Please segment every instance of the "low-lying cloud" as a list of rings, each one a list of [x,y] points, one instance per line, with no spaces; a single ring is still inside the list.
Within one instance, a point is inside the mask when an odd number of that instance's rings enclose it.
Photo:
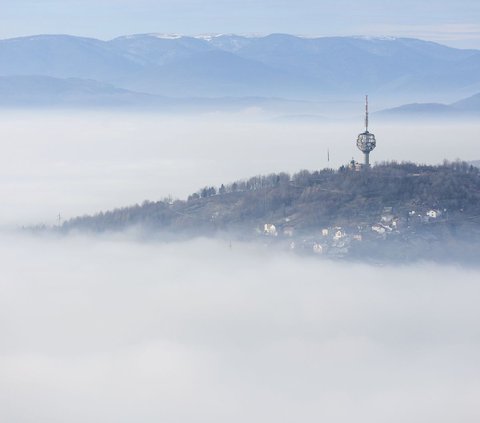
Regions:
[[[37,238],[3,234],[0,240],[2,263],[0,290],[0,421],[9,422],[190,422],[195,421],[222,422],[393,422],[477,422],[480,417],[478,398],[480,392],[479,271],[428,264],[409,267],[375,267],[273,254],[259,246],[210,240],[169,243],[144,243],[123,235],[112,237]]]
[[[129,236],[44,238],[0,232],[0,421],[21,423],[224,422],[329,422],[333,423],[476,422],[480,419],[478,400],[480,393],[479,271],[428,264],[402,267],[375,267],[273,254],[259,246],[210,240],[168,243],[141,242]],[[167,196],[183,197],[201,187],[272,172],[339,166],[357,154],[354,140],[362,125],[260,123],[251,117],[170,117],[153,115],[89,114],[5,114],[0,117],[2,152],[0,156],[0,226],[54,222],[59,211],[64,218]],[[477,159],[477,124],[419,126],[388,124],[373,127],[379,143],[372,160],[411,160],[434,163],[446,158]]]

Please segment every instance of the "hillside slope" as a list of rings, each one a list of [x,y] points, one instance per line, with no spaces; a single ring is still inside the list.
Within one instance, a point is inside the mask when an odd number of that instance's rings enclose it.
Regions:
[[[133,225],[142,225],[157,230],[207,232],[218,229],[239,228],[253,228],[268,222],[280,225],[287,221],[298,229],[307,231],[327,225],[356,225],[369,222],[380,215],[384,207],[392,207],[398,216],[406,216],[410,210],[447,209],[451,215],[480,216],[480,169],[463,162],[439,166],[390,163],[376,166],[367,171],[357,172],[344,167],[337,170],[328,169],[312,172],[302,171],[292,176],[285,173],[254,177],[218,187],[206,187],[193,194],[186,200],[148,202],[91,216],[79,217],[64,223],[63,230],[82,229],[91,229],[96,231],[121,230]]]
[[[63,233],[74,231],[100,232],[117,231],[135,228],[147,236],[165,238],[187,238],[195,236],[226,236],[231,239],[258,240],[271,244],[308,252],[321,252],[331,256],[370,259],[370,251],[379,260],[416,260],[420,259],[476,261],[480,252],[480,169],[464,162],[455,162],[437,166],[390,163],[376,166],[368,170],[357,171],[344,167],[336,171],[329,169],[314,172],[302,171],[291,177],[285,173],[260,176],[218,187],[206,187],[193,194],[186,200],[148,202],[95,215],[79,217],[66,222],[58,229]]]

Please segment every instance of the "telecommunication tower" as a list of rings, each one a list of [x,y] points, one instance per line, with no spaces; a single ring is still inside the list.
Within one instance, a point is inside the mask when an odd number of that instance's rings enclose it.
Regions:
[[[364,167],[370,167],[369,159],[369,155],[372,150],[376,147],[376,140],[374,134],[368,131],[369,118],[368,113],[368,96],[367,94],[365,105],[365,131],[358,135],[357,142],[356,142],[358,149],[364,153]]]

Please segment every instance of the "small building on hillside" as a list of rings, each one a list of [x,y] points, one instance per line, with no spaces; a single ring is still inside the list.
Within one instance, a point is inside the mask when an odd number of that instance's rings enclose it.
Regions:
[[[358,162],[356,162],[353,158],[349,163],[348,167],[349,169],[350,170],[357,171],[357,172],[362,170],[362,164]]]
[[[384,224],[389,225],[394,221],[395,217],[393,213],[393,208],[391,207],[384,207],[383,211],[381,215],[381,222]]]
[[[384,226],[379,224],[374,224],[371,229],[375,232],[381,235],[385,234],[386,230]]]
[[[273,224],[264,224],[264,234],[268,236],[278,236],[278,234],[276,226]]]
[[[430,218],[435,219],[439,217],[440,217],[441,213],[442,214],[440,210],[432,209],[428,211],[427,210],[426,215]]]
[[[346,235],[345,231],[340,227],[335,227],[334,230],[333,240],[339,240],[345,237]]]

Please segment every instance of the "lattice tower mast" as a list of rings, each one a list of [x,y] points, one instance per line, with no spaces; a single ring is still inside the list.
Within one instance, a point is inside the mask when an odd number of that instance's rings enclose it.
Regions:
[[[368,96],[368,94],[365,98],[365,131],[357,136],[357,146],[364,155],[364,167],[370,167],[369,156],[370,152],[376,147],[376,142],[375,135],[369,132],[368,128],[369,124]]]

